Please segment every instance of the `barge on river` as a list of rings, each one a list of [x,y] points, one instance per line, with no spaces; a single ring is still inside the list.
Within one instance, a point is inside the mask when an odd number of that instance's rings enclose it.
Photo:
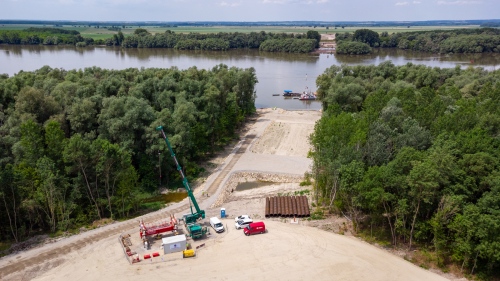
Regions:
[[[285,97],[288,97],[301,96],[301,93],[296,93],[291,90],[284,90],[283,94],[281,94]]]

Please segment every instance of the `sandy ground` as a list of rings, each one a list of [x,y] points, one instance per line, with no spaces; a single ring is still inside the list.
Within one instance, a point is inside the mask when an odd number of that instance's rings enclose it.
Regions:
[[[315,52],[324,53],[333,53],[335,50],[336,46],[335,37],[335,33],[331,33],[333,34],[321,34],[320,48]]]
[[[300,219],[294,222],[289,218],[265,218],[265,197],[307,189],[298,185],[304,173],[310,169],[311,160],[305,157],[309,148],[308,137],[321,114],[317,111],[291,111],[264,109],[258,111],[258,118],[244,130],[244,137],[221,158],[214,160],[213,173],[196,185],[194,193],[201,208],[206,211],[208,217],[219,216],[221,207],[225,208],[229,218],[221,219],[227,230],[221,234],[211,233],[207,238],[199,241],[187,240],[194,246],[205,245],[198,250],[195,258],[183,259],[180,253],[164,255],[157,241],[153,242],[151,251],[141,247],[138,232],[138,219],[112,224],[0,259],[0,280],[122,280],[182,278],[182,280],[234,280],[244,278],[250,280],[262,279],[267,280],[449,280],[441,276],[416,266],[401,258],[351,236],[341,235],[315,227],[313,222]],[[248,237],[234,227],[234,216],[247,213],[255,220],[265,221],[267,228],[267,233]],[[142,258],[145,253],[160,252],[161,256],[131,265],[119,241],[119,235],[131,235],[133,248]],[[187,201],[185,200],[143,217],[146,222],[164,220],[170,213],[178,217],[187,212]],[[272,180],[276,184],[242,191],[234,190],[238,182],[260,180]]]

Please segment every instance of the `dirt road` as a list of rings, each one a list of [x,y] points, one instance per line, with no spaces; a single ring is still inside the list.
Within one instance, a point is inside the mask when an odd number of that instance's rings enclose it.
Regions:
[[[310,168],[311,160],[306,157],[308,149],[308,137],[321,113],[316,111],[290,111],[265,109],[259,111],[259,118],[251,125],[242,139],[204,182],[195,188],[195,195],[202,209],[206,209],[207,217],[218,215],[220,205],[224,206],[231,215],[246,213],[257,219],[264,220],[269,231],[265,234],[247,237],[239,230],[234,230],[234,219],[222,219],[228,230],[223,234],[214,234],[205,242],[206,246],[198,251],[196,258],[183,259],[178,255],[172,254],[130,265],[118,240],[119,235],[125,233],[138,234],[138,219],[113,224],[70,237],[57,242],[0,259],[0,280],[124,280],[182,278],[188,280],[231,280],[245,278],[251,280],[257,279],[296,280],[448,280],[438,275],[418,267],[383,250],[356,239],[306,226],[307,222],[292,223],[283,219],[264,219],[264,197],[279,192],[302,190],[298,179]],[[249,181],[258,176],[274,177],[283,183],[253,190],[232,192],[231,186],[240,181]],[[150,222],[164,218],[170,213],[179,216],[187,211],[187,201],[182,201],[143,218]]]

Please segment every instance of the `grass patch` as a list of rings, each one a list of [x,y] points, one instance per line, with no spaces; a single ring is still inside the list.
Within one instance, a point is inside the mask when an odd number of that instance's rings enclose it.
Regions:
[[[390,26],[382,27],[384,26],[378,27],[346,27],[342,28],[337,26],[337,29],[330,29],[329,33],[344,33],[348,32],[353,33],[357,30],[362,29],[367,29],[372,30],[378,33],[387,32],[390,34],[395,33],[408,32],[423,31],[444,30],[463,29],[480,28],[480,25],[463,25],[458,26],[409,26],[411,27],[405,26]]]
[[[371,226],[373,227],[367,226],[358,229],[357,235],[365,241],[366,241],[372,244],[377,244],[385,248],[393,247],[392,246],[392,239],[390,233],[385,229],[381,227]]]
[[[1,254],[10,248],[12,244],[12,242],[8,242],[8,241],[6,242],[0,242],[0,256],[2,256]]]
[[[321,220],[325,219],[325,217],[324,212],[322,208],[317,208],[310,214],[310,218],[309,216],[308,220]]]
[[[416,251],[414,251],[410,261],[419,266],[426,269],[432,268],[436,266],[438,262],[438,258],[437,254],[433,251],[428,251],[428,250],[424,248],[425,249],[420,249]]]
[[[312,175],[310,173],[306,172],[304,175],[304,181],[300,182],[300,186],[308,186],[312,185],[312,180],[311,182]]]
[[[294,193],[294,195],[299,195],[301,196],[310,194],[310,190],[306,189],[298,191],[296,191]]]
[[[157,202],[158,201],[154,202],[146,202],[141,204],[140,207],[141,209],[149,211],[155,211],[160,210],[163,206],[164,204],[161,202]]]

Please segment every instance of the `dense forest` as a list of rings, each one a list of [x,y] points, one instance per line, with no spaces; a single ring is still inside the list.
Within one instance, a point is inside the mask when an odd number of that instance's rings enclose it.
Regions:
[[[377,66],[332,66],[317,78],[318,94],[323,104],[324,114],[316,125],[311,141],[314,148],[310,155],[313,160],[312,176],[316,182],[315,188],[318,206],[349,217],[358,232],[373,230],[383,240],[389,240],[394,245],[411,249],[416,246],[430,249],[436,253],[438,265],[442,266],[453,263],[466,274],[477,273],[487,276],[500,274],[500,71],[489,72],[479,68],[462,69],[458,66],[452,69],[442,69],[410,64],[395,67],[390,61]]]
[[[94,40],[91,38],[83,38],[78,31],[70,30],[66,30],[59,28],[36,28],[32,27],[21,31],[15,30],[0,30],[0,44],[25,45],[75,45],[82,42],[89,45],[93,44]]]
[[[362,29],[358,30],[353,33],[337,33],[336,40],[339,45],[346,44],[346,42],[358,42],[358,45],[352,45],[352,49],[343,50],[343,53],[352,54],[356,54],[360,43],[365,44],[365,47],[396,48],[400,49],[443,54],[452,53],[489,53],[493,52],[500,53],[500,29],[490,28],[480,28],[478,29],[467,29],[445,30],[426,31],[402,32],[389,34],[388,32],[377,33],[368,29]],[[370,53],[366,51],[363,53]]]
[[[19,241],[41,232],[53,232],[76,228],[102,218],[123,219],[147,207],[142,200],[159,190],[159,174],[164,175],[161,186],[169,188],[182,185],[165,143],[155,128],[162,125],[188,177],[196,176],[201,170],[198,163],[238,136],[236,131],[249,115],[255,112],[255,86],[257,80],[254,68],[242,69],[219,65],[210,70],[200,70],[194,67],[181,71],[174,67],[169,69],[144,69],[106,70],[95,67],[78,70],[53,69],[47,66],[33,72],[21,72],[10,78],[6,74],[0,77],[0,241],[10,240]]]
[[[146,29],[136,29],[133,35],[126,37],[121,41],[114,37],[112,45],[120,45],[125,48],[133,48],[137,47],[144,48],[162,48],[214,50],[225,50],[239,48],[258,48],[263,51],[276,52],[305,53],[313,51],[319,44],[321,37],[319,33],[315,31],[309,31],[305,34],[271,33],[262,32],[241,33],[237,32],[233,33],[219,33],[213,34],[191,33],[187,34],[177,33],[167,30],[165,33],[152,35]]]
[[[263,51],[274,52],[305,53],[310,52],[317,48],[321,39],[320,34],[316,31],[309,31],[304,34],[262,32],[241,33],[237,32],[233,33],[228,33],[220,32],[215,34],[193,33],[176,33],[169,30],[163,33],[153,35],[143,28],[137,28],[131,36],[125,36],[120,30],[110,38],[97,40],[82,37],[78,31],[69,31],[58,28],[30,28],[22,31],[12,30],[0,30],[0,44],[37,45],[74,45],[81,47],[93,45],[120,46],[124,48],[172,48],[186,50],[201,50],[222,51],[239,48],[259,49]]]

